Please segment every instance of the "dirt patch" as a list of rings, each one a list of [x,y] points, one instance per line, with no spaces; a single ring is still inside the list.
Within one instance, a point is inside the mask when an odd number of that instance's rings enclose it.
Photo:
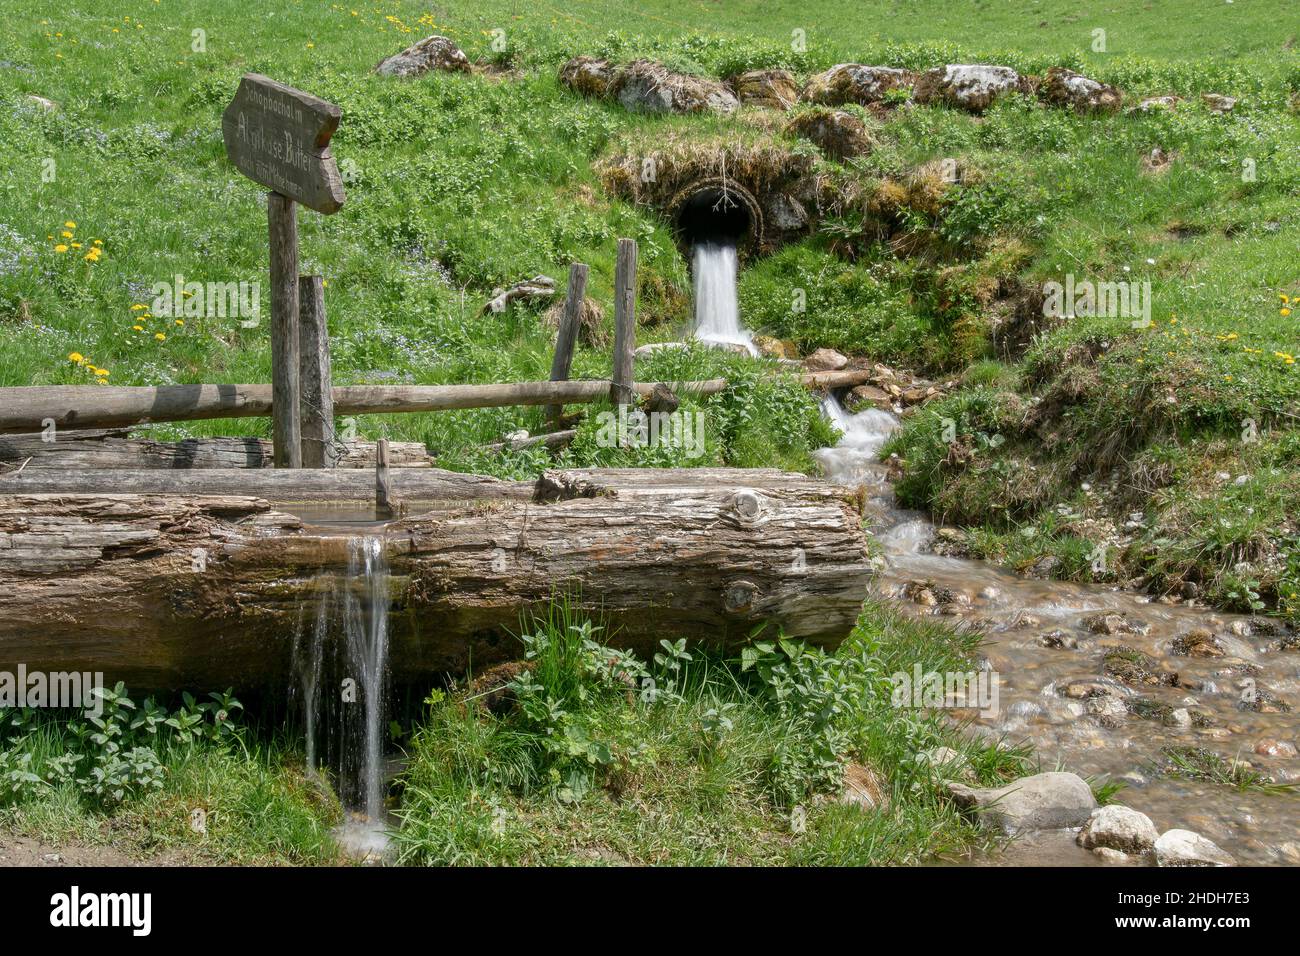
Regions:
[[[148,855],[127,853],[117,847],[85,845],[75,842],[51,844],[33,838],[0,832],[0,867],[77,867],[82,866],[115,867],[177,866],[190,864],[175,854]]]

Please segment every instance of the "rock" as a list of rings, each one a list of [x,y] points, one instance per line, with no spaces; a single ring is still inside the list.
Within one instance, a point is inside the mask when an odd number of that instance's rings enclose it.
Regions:
[[[649,113],[699,113],[704,112],[731,113],[739,106],[739,100],[724,84],[712,79],[674,72],[658,62],[649,60],[637,60],[618,71],[610,87],[610,94],[629,111]]]
[[[1184,708],[1178,708],[1170,711],[1168,719],[1168,724],[1173,727],[1180,729],[1186,729],[1191,727],[1193,722],[1192,717],[1188,709]]]
[[[1087,713],[1096,719],[1100,725],[1110,728],[1115,728],[1121,725],[1128,712],[1125,701],[1115,697],[1105,696],[1087,697],[1085,709]]]
[[[804,359],[804,365],[810,371],[838,371],[843,369],[848,365],[849,359],[837,350],[826,348],[820,348]]]
[[[756,335],[753,339],[753,343],[761,356],[780,359],[789,357],[787,354],[785,344],[780,340],[770,336]]]
[[[1229,626],[1229,632],[1235,636],[1242,637],[1249,637],[1253,634],[1250,624],[1246,621],[1238,619],[1231,622]]]
[[[974,772],[964,754],[950,747],[942,746],[917,753],[917,764],[931,768],[936,775],[947,779],[974,780]]]
[[[1095,809],[1078,836],[1079,845],[1087,849],[1103,847],[1129,854],[1141,855],[1152,850],[1158,837],[1158,832],[1149,817],[1140,812],[1121,805],[1113,804]]]
[[[889,394],[876,386],[865,384],[853,387],[847,394],[845,405],[849,411],[856,412],[868,406],[887,411],[892,410],[892,400]]]
[[[666,342],[650,343],[637,347],[634,351],[634,359],[643,359],[648,357],[658,351],[663,350],[683,350],[691,348],[687,342]]]
[[[1288,702],[1261,688],[1256,688],[1252,694],[1246,695],[1245,699],[1239,700],[1236,705],[1238,710],[1267,714],[1291,713],[1292,708]]]
[[[1157,865],[1163,867],[1209,866],[1236,866],[1235,859],[1209,840],[1192,831],[1180,829],[1172,829],[1160,835],[1153,846]]]
[[[519,301],[528,302],[549,299],[555,295],[556,289],[555,280],[545,275],[538,275],[529,280],[521,280],[507,289],[494,289],[493,298],[482,307],[480,314],[504,312],[511,304]]]
[[[888,804],[887,790],[876,773],[870,768],[861,764],[851,763],[846,765],[843,775],[843,788],[840,798],[840,802],[858,807],[864,810],[882,810],[887,808]]]
[[[1289,742],[1272,739],[1264,739],[1255,744],[1254,752],[1259,755],[1274,757],[1293,758],[1297,756],[1297,749],[1295,745]]]
[[[728,84],[742,104],[760,106],[780,110],[787,110],[797,101],[799,93],[796,79],[789,71],[782,69],[751,70],[732,78]]]
[[[1097,805],[1087,782],[1073,773],[1048,772],[1022,778],[1000,788],[975,788],[957,783],[948,783],[948,790],[959,807],[976,813],[980,824],[1011,834],[1024,830],[1059,829],[1079,826],[1087,822]]]
[[[942,103],[976,113],[984,111],[999,96],[1010,92],[1025,91],[1027,87],[1022,77],[1013,69],[1003,66],[976,64],[972,65],[948,65],[931,69],[921,74],[915,85],[914,97],[918,103]]]
[[[1028,576],[1040,579],[1050,579],[1060,562],[1056,556],[1052,555],[1044,555],[1036,560],[1025,572]]]
[[[419,76],[432,71],[457,72],[471,73],[471,64],[461,49],[449,38],[439,35],[432,35],[421,40],[404,50],[380,62],[374,69],[375,73],[386,76],[407,77]]]
[[[881,102],[891,90],[905,88],[911,85],[914,80],[914,74],[902,69],[848,63],[834,66],[825,72],[811,77],[802,95],[804,101],[830,106],[852,103],[864,105]]]
[[[1058,629],[1042,635],[1037,638],[1037,643],[1041,646],[1054,649],[1068,649],[1073,650],[1079,648],[1077,639],[1063,630]]]
[[[1133,648],[1124,645],[1120,645],[1107,650],[1103,657],[1103,669],[1105,673],[1130,684],[1141,684],[1175,686],[1178,682],[1178,673],[1159,670],[1156,662],[1149,656]]]
[[[842,110],[810,109],[792,118],[786,127],[786,133],[811,141],[828,157],[841,160],[868,154],[874,145],[866,126],[860,118],[851,113]]]
[[[1123,634],[1144,634],[1148,628],[1145,624],[1130,620],[1126,614],[1117,612],[1107,612],[1086,617],[1081,620],[1081,624],[1093,633],[1110,635]]]
[[[1174,654],[1198,657],[1224,657],[1225,649],[1215,637],[1212,632],[1204,628],[1197,628],[1180,637],[1174,639],[1171,645],[1171,649]]]
[[[1139,858],[1108,847],[1101,846],[1091,849],[1092,854],[1103,862],[1109,865],[1131,866],[1141,865],[1143,861]]]
[[[1080,112],[1115,112],[1121,107],[1122,95],[1118,89],[1062,67],[1051,67],[1045,74],[1039,93],[1045,101],[1054,105],[1070,107]]]
[[[1235,107],[1237,103],[1236,99],[1232,97],[1213,93],[1204,93],[1201,98],[1206,107],[1212,112],[1222,114],[1230,113]]]
[[[763,203],[763,210],[768,232],[775,233],[796,234],[802,232],[809,224],[809,217],[803,205],[795,198],[786,193],[774,191],[765,196]]]
[[[40,108],[44,112],[49,113],[56,112],[60,107],[53,101],[41,96],[34,94],[29,94],[24,98],[29,102]]]
[[[1114,686],[1097,680],[1077,680],[1065,684],[1061,689],[1061,693],[1065,696],[1072,699],[1084,699],[1102,697],[1110,697],[1121,699],[1125,696],[1125,692]]]
[[[1144,112],[1150,112],[1160,110],[1173,110],[1181,100],[1181,97],[1170,95],[1143,98],[1134,109]]]
[[[559,80],[561,84],[586,97],[599,98],[608,97],[616,75],[616,69],[608,60],[589,56],[576,56],[565,63],[560,69]]]

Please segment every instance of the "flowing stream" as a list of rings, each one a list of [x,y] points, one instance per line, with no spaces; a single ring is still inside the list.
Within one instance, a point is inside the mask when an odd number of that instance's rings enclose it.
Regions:
[[[869,520],[887,563],[877,586],[910,613],[981,625],[986,635],[981,664],[998,677],[999,697],[996,713],[982,717],[974,708],[954,710],[954,716],[974,718],[974,731],[1011,742],[1029,741],[1045,769],[1064,769],[1125,784],[1117,801],[1146,813],[1160,831],[1177,827],[1201,833],[1244,863],[1300,863],[1300,794],[1239,790],[1230,784],[1168,774],[1166,747],[1201,747],[1229,761],[1240,758],[1281,783],[1300,780],[1296,757],[1256,752],[1260,744],[1296,741],[1296,716],[1280,708],[1300,697],[1300,656],[1279,649],[1278,624],[1100,586],[1024,578],[981,561],[943,556],[932,551],[937,531],[924,515],[897,507],[879,450],[899,419],[876,408],[850,415],[832,396],[822,406],[843,437],[836,447],[817,451],[817,461],[830,480],[868,489]],[[1096,858],[1074,845],[1072,834],[1043,834],[1022,838],[1005,853],[978,863],[1093,864]],[[1153,671],[1178,674],[1177,685],[1128,683],[1103,672],[1103,654],[1119,644],[1143,652],[1155,662]],[[1177,653],[1175,644],[1200,628],[1214,634],[1222,656],[1193,656]],[[1123,614],[1144,629],[1139,633],[1099,634],[1083,622],[1105,612]]]
[[[306,761],[313,772],[324,764],[334,771],[337,790],[348,814],[335,836],[347,850],[357,856],[381,855],[386,846],[384,796],[384,742],[387,708],[389,577],[381,537],[371,535],[349,537],[347,572],[324,581],[311,621],[303,621],[296,637],[293,656],[306,738]]]

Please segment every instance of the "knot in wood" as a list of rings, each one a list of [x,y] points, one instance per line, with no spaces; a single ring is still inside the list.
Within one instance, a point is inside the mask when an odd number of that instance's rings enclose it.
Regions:
[[[736,491],[732,496],[730,504],[735,517],[743,524],[748,525],[754,524],[761,520],[766,510],[761,495],[754,490],[742,488]]]
[[[759,591],[758,587],[750,581],[739,580],[728,585],[723,594],[724,609],[729,613],[738,614],[747,612],[752,608]]]

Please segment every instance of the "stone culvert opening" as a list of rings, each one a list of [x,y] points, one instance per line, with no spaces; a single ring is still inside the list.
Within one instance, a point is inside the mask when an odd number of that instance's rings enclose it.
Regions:
[[[596,170],[605,189],[617,197],[653,209],[671,227],[676,243],[689,263],[694,245],[709,239],[733,239],[743,260],[767,254],[786,243],[808,234],[814,228],[818,190],[811,157],[771,138],[749,143],[677,140],[670,137],[666,143],[651,144],[638,139],[618,144],[616,151],[597,161]]]
[[[679,245],[685,252],[702,242],[733,242],[743,254],[758,250],[763,246],[763,212],[757,199],[745,187],[721,177],[704,177],[689,183],[670,199],[665,210]]]

